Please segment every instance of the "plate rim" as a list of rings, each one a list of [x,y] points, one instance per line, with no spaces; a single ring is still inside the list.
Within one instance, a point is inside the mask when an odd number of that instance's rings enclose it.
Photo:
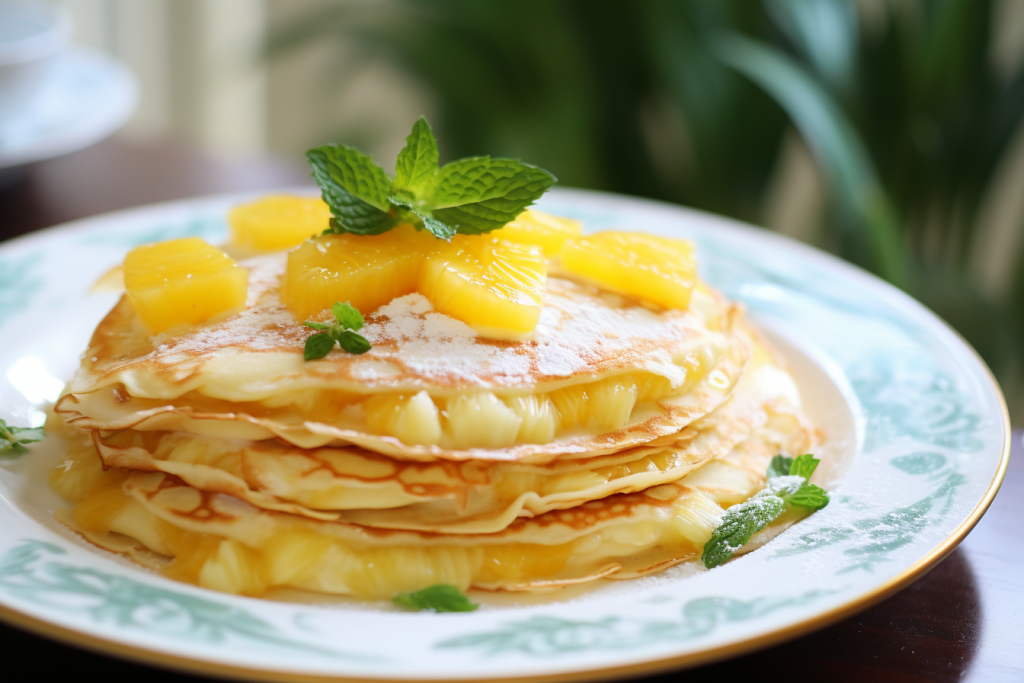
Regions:
[[[734,642],[676,655],[660,656],[620,665],[575,668],[570,671],[501,677],[458,677],[460,683],[503,683],[517,681],[552,683],[640,676],[704,665],[767,648],[826,627],[873,606],[914,582],[955,550],[985,514],[1000,489],[1008,469],[1013,435],[1007,404],[993,373],[975,349],[948,323],[913,297],[869,272],[810,245],[742,221],[664,201],[611,192],[573,188],[557,188],[552,197],[600,197],[679,212],[744,229],[755,229],[764,237],[863,278],[884,289],[887,293],[915,306],[946,329],[980,366],[985,385],[994,392],[1000,411],[1003,440],[999,464],[984,494],[964,520],[944,539],[919,560],[860,597],[783,627]],[[43,637],[93,652],[152,666],[190,673],[254,680],[290,683],[322,683],[326,681],[392,683],[453,680],[450,676],[393,677],[314,674],[233,665],[121,643],[37,618],[0,603],[0,621]],[[0,253],[59,231],[78,232],[115,217],[125,219],[136,213],[142,214],[203,203],[212,204],[275,192],[313,192],[316,188],[305,186],[202,195],[133,207],[66,222],[0,242]]]

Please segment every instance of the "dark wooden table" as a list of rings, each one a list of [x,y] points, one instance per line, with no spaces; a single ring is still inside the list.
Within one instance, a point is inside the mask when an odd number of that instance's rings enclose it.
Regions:
[[[725,662],[648,679],[652,681],[704,680],[715,681],[760,680],[770,672],[791,681],[943,682],[965,680],[975,682],[1024,681],[1024,481],[1024,451],[1021,447],[1022,433],[1017,430],[1007,478],[988,513],[958,549],[920,580],[887,600],[843,622],[785,644]],[[88,150],[35,166],[20,178],[8,178],[9,187],[0,190],[0,239],[81,217],[150,202],[236,190],[258,189],[307,183],[309,178],[301,165],[266,159],[216,160],[176,145],[142,148],[110,140]],[[86,673],[100,680],[143,680],[148,683],[200,680],[79,650],[0,625],[0,642],[8,656],[31,664],[33,677],[44,680]]]

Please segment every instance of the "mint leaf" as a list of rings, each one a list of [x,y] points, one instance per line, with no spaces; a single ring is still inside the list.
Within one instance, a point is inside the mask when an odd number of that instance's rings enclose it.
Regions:
[[[351,195],[347,195],[349,204],[329,201],[326,192],[322,195],[332,210],[332,217],[329,222],[329,227],[324,234],[337,234],[350,233],[360,235],[378,235],[388,231],[395,227],[399,222],[397,218],[386,213],[379,211],[368,204]]]
[[[332,335],[337,341],[342,349],[353,354],[363,354],[370,350],[371,344],[363,337],[357,333],[349,330],[336,333],[332,331]]]
[[[7,451],[12,451],[16,453],[23,453],[27,451],[22,444],[38,442],[45,437],[45,431],[42,427],[32,428],[27,428],[8,426],[4,420],[0,419],[0,452]]]
[[[504,198],[518,203],[525,201],[530,202],[539,197],[555,182],[555,178],[547,171],[514,159],[479,156],[457,160],[441,167],[437,173],[435,186],[428,203],[434,210]]]
[[[436,210],[433,212],[436,219],[449,226],[454,233],[475,235],[487,233],[502,228],[522,212],[502,211],[493,211],[483,203],[478,204],[469,204],[464,206]]]
[[[472,157],[447,164],[439,170],[434,190],[429,202],[433,217],[451,227],[459,234],[481,234],[503,227],[544,194],[556,181],[554,176],[540,168],[511,159],[493,159],[489,157]]]
[[[479,605],[473,602],[455,586],[448,584],[438,584],[423,589],[419,591],[399,594],[393,597],[392,602],[401,607],[413,610],[431,610],[437,612],[468,612],[477,610]]]
[[[804,482],[795,492],[783,495],[782,497],[787,503],[814,510],[818,510],[827,506],[830,500],[826,491],[818,486],[808,482]]]
[[[820,461],[810,454],[803,454],[794,459],[781,455],[774,456],[767,469],[767,482],[765,488],[747,501],[729,508],[703,549],[702,560],[709,569],[726,561],[749,540],[752,535],[777,518],[791,505],[816,510],[826,507],[830,501],[826,491],[808,481]]]
[[[421,116],[415,123],[411,133],[406,139],[406,145],[399,153],[396,164],[395,188],[408,191],[415,194],[426,194],[433,187],[435,174],[438,169],[439,156],[437,142],[428,122]]]
[[[449,241],[454,234],[481,234],[503,227],[545,193],[556,181],[555,177],[543,169],[517,160],[484,156],[461,159],[438,168],[438,144],[426,119],[422,117],[416,123],[397,159],[394,181],[366,155],[353,148],[341,145],[330,145],[309,150],[307,156],[315,178],[332,213],[328,232],[367,235],[381,234],[404,222]]]
[[[446,241],[450,241],[457,231],[455,227],[450,226],[432,217],[423,214],[419,214],[421,220],[424,228],[436,237]]]
[[[312,169],[314,178],[321,189],[323,198],[331,210],[330,231],[336,233],[346,232],[363,235],[382,234],[397,225],[397,219],[391,215],[389,198],[391,183],[386,173],[367,156],[352,148],[332,145],[309,150],[306,155]]]
[[[427,210],[415,208],[413,205],[395,197],[391,197],[401,222],[411,224],[418,230],[426,230],[435,236],[449,242],[451,238],[456,233],[455,229],[433,218]]]
[[[365,320],[359,311],[348,302],[343,303],[337,302],[332,306],[332,312],[338,323],[344,328],[358,330],[363,327]]]
[[[381,211],[386,212],[390,209],[391,180],[383,169],[374,163],[370,157],[354,148],[342,145],[329,145],[309,150],[306,155],[313,169],[314,175],[319,185],[322,175],[333,184]]]
[[[800,476],[805,479],[809,480],[820,461],[811,454],[802,454],[793,460],[790,469],[789,474],[795,476]]]
[[[335,343],[339,344],[344,351],[355,354],[364,354],[372,348],[369,341],[354,331],[364,327],[365,321],[360,312],[348,302],[336,302],[331,310],[336,322],[332,323],[325,323],[314,321],[304,321],[305,326],[322,331],[307,338],[304,350],[304,357],[307,361],[325,357],[334,347]]]
[[[769,464],[766,475],[768,479],[780,476],[788,476],[794,459],[781,455],[777,455],[772,458]]]
[[[308,337],[305,343],[304,352],[304,358],[306,361],[318,359],[325,357],[334,348],[335,340],[330,332],[319,332]]]
[[[762,491],[746,501],[729,508],[723,516],[720,524],[713,532],[711,537],[704,546],[701,559],[706,568],[710,569],[729,560],[735,552],[748,542],[751,536],[779,517],[787,506],[783,499],[766,491]]]
[[[8,429],[14,433],[17,442],[21,444],[38,442],[45,438],[45,431],[43,427],[31,428],[22,428],[14,427]]]

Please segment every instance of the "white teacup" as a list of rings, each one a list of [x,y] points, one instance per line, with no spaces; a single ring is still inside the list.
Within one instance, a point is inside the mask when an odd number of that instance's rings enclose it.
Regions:
[[[70,21],[65,11],[50,4],[42,2],[0,0],[0,127],[31,111],[33,103],[45,84],[48,72],[55,58],[66,42],[70,29]]]

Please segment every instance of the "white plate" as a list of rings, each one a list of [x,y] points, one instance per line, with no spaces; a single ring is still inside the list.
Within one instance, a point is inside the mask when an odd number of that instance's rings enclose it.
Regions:
[[[52,509],[61,504],[45,483],[45,470],[59,454],[46,441],[0,467],[0,617],[35,631],[123,656],[210,673],[271,680],[364,679],[572,679],[634,674],[736,654],[820,627],[865,607],[902,587],[950,552],[980,518],[995,494],[1008,462],[1010,430],[1003,400],[992,377],[973,351],[939,319],[902,293],[837,259],[762,230],[664,204],[598,193],[558,190],[545,197],[541,208],[583,219],[588,229],[621,228],[692,237],[698,242],[703,277],[744,304],[789,356],[809,410],[829,438],[821,451],[833,491],[832,504],[760,549],[709,572],[683,566],[657,576],[537,599],[486,600],[482,610],[466,614],[403,613],[386,606],[345,600],[282,602],[225,595],[170,581],[89,546],[53,522]],[[41,232],[0,246],[0,416],[19,425],[35,422],[75,368],[92,329],[113,303],[113,295],[88,296],[89,285],[136,244],[190,234],[223,241],[225,211],[244,196],[178,202],[102,216]]]
[[[87,147],[105,138],[120,128],[134,111],[137,100],[137,84],[131,72],[119,62],[103,54],[81,48],[70,48],[56,57],[47,76],[47,81],[27,112],[0,126],[0,169],[10,168],[59,156]]]

